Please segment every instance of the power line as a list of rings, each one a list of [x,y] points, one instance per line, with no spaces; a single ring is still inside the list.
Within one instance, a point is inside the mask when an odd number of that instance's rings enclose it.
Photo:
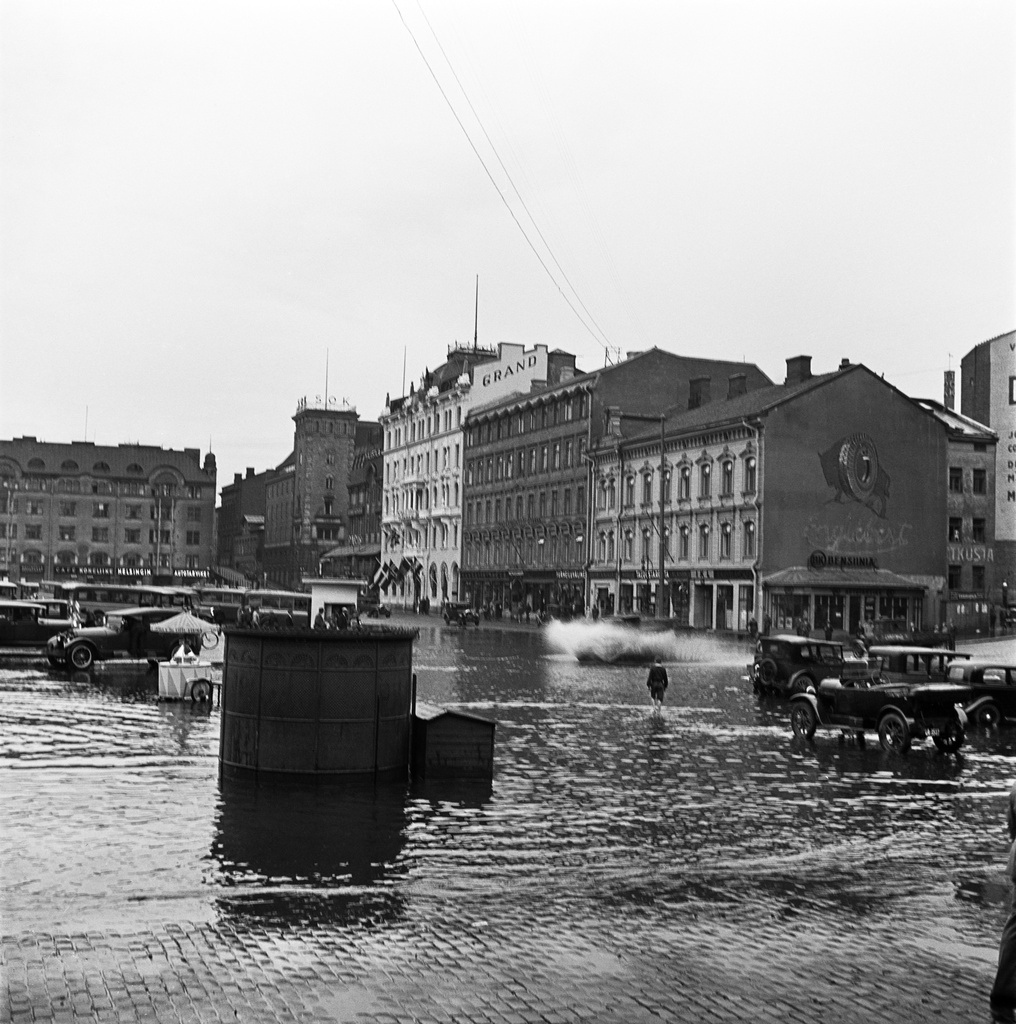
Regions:
[[[502,202],[542,267],[569,307],[593,338],[608,352],[612,348],[605,334],[591,315],[555,256],[553,250],[545,238],[517,188],[459,79],[425,14],[421,13],[449,69],[510,185],[551,259],[560,271],[563,278],[593,325],[587,322],[560,284],[509,203],[459,115],[421,46],[414,32],[407,22],[396,0],[392,0],[400,19],[448,107]]]

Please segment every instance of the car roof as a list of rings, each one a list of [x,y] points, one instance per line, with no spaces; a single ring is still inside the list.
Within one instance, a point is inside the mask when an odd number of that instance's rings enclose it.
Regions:
[[[802,646],[806,644],[817,643],[829,646],[845,647],[844,643],[840,641],[826,640],[822,638],[810,637],[804,637],[793,634],[777,634],[772,636],[761,638],[765,641],[778,641]]]
[[[180,614],[181,609],[177,607],[138,607],[130,606],[130,607],[111,609],[106,612],[107,616],[134,617],[157,617],[161,616],[167,618]]]
[[[1016,660],[1004,658],[983,658],[974,656],[962,662],[965,667],[976,668],[999,668],[1016,670]]]
[[[912,645],[873,645],[868,648],[868,653],[877,656],[925,655],[944,656],[954,659],[970,659],[971,655],[961,652],[956,652],[944,647],[935,647]]]
[[[6,599],[0,599],[0,608],[20,608],[31,607],[43,609],[46,607],[46,603],[37,601],[28,600]]]

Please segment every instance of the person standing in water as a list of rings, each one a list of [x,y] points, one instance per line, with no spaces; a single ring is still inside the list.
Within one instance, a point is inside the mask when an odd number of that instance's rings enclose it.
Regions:
[[[661,663],[660,657],[656,656],[650,669],[646,684],[655,708],[662,708],[664,694],[668,686],[668,676],[665,668]]]

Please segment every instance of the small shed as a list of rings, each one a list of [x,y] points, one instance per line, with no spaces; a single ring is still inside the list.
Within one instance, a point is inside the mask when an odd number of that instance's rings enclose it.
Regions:
[[[492,778],[493,762],[495,721],[479,716],[418,701],[414,709],[411,760],[413,774],[418,777],[441,778]]]
[[[303,581],[304,587],[309,589],[311,597],[310,623],[313,623],[319,610],[323,611],[326,615],[330,615],[340,607],[355,610],[358,604],[358,595],[364,584],[362,580],[332,578],[304,577]]]

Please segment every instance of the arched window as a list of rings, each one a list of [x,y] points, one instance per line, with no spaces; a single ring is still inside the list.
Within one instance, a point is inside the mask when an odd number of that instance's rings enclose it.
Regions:
[[[747,494],[756,492],[756,458],[750,457],[745,460],[745,469],[744,490]]]
[[[62,462],[61,467],[61,471],[74,472],[78,471],[79,467],[78,463],[72,459],[67,459]]]
[[[722,559],[731,559],[731,553],[732,525],[728,522],[724,522],[721,526],[720,539],[720,546],[719,557]]]
[[[711,496],[711,465],[708,463],[703,463],[700,467],[699,498],[707,498]]]
[[[725,496],[732,496],[734,485],[733,460],[726,460],[722,463],[721,474],[721,493]]]
[[[642,504],[651,504],[653,499],[652,474],[644,473],[642,479]]]
[[[710,532],[708,524],[702,523],[699,527],[699,550],[698,554],[700,559],[705,560],[709,559],[709,534]]]
[[[678,494],[679,500],[690,500],[690,484],[691,470],[689,466],[685,465],[680,467],[679,480],[679,492]]]
[[[743,555],[745,559],[755,559],[756,546],[755,523],[749,520],[744,523],[743,528]]]
[[[689,558],[689,543],[690,531],[688,525],[684,524],[679,527],[679,550],[678,555],[679,559],[686,560]]]

